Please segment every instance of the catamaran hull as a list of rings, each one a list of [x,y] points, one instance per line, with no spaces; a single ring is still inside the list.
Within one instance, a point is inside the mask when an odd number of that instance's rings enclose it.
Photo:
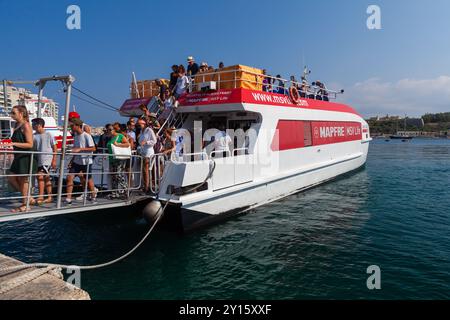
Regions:
[[[357,170],[365,165],[368,151],[369,143],[362,143],[362,152],[330,162],[317,165],[315,168],[288,173],[282,176],[269,181],[262,181],[258,183],[253,183],[243,184],[232,190],[227,190],[214,196],[209,196],[194,202],[173,204],[170,205],[165,219],[164,224],[179,231],[188,232],[213,224],[218,223],[233,216],[243,213],[252,209],[306,190],[334,179],[344,174]]]

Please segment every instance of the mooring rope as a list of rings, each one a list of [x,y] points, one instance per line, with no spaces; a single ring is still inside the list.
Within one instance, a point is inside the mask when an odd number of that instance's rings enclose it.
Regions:
[[[4,294],[18,287],[26,284],[48,273],[57,268],[49,266],[49,267],[37,269],[30,272],[25,273],[25,274],[1,284],[0,287],[0,295]]]
[[[173,193],[166,202],[165,207],[160,207],[157,213],[157,217],[155,221],[149,230],[138,244],[125,254],[115,259],[105,263],[87,266],[65,265],[61,264],[41,263],[24,264],[5,268],[0,268],[0,277],[5,275],[5,273],[9,273],[31,268],[48,268],[52,269],[56,268],[67,269],[92,270],[106,267],[122,261],[136,251],[145,241],[150,235],[153,231],[156,226],[163,216],[174,195]],[[210,169],[209,173],[203,182],[192,188],[187,191],[191,192],[202,186],[211,178],[216,167],[215,161],[211,159],[213,165]]]
[[[16,272],[20,270],[31,268],[49,268],[47,267],[55,268],[70,269],[89,270],[101,268],[109,266],[114,264],[123,260],[135,252],[150,235],[159,221],[163,217],[164,213],[172,198],[171,196],[164,206],[159,209],[160,212],[155,221],[149,230],[138,244],[125,254],[115,259],[105,263],[87,266],[65,265],[61,264],[43,263],[38,263],[26,264],[15,266],[3,268],[0,269],[0,273],[5,273]]]

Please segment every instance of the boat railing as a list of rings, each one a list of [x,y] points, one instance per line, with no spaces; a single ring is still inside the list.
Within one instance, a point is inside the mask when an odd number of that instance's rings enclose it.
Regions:
[[[213,81],[217,83],[216,90],[227,89],[235,89],[240,87],[243,82],[248,83],[250,87],[261,88],[261,91],[289,95],[289,88],[294,87],[298,90],[299,94],[302,98],[306,98],[322,100],[336,99],[338,95],[343,93],[343,90],[339,91],[335,91],[319,85],[314,82],[312,84],[299,82],[248,71],[236,70],[225,70],[223,71],[217,70],[212,72],[199,73],[190,77],[189,92],[197,92],[202,91],[198,84]],[[241,74],[247,74],[255,77],[242,77]],[[232,75],[230,80],[230,76],[226,77],[225,74]]]
[[[222,158],[231,157],[231,156],[233,153],[229,150],[214,150],[209,154],[210,158]]]
[[[177,163],[187,163],[199,161],[207,161],[213,158],[223,158],[224,153],[226,157],[233,157],[245,155],[249,155],[250,153],[249,148],[245,147],[243,148],[236,148],[231,151],[229,150],[225,151],[215,150],[211,151],[209,154],[205,151],[193,153],[184,153],[178,156],[174,151],[171,155],[170,161]]]
[[[249,153],[249,148],[245,147],[243,148],[235,148],[233,151],[233,156],[248,155]]]
[[[209,160],[208,154],[204,151],[200,152],[190,153],[185,153],[178,155],[174,152],[171,155],[171,156],[170,160],[175,163],[189,163],[198,161],[202,161]]]
[[[67,164],[63,168],[59,167],[49,171],[49,175],[52,185],[52,193],[42,196],[45,198],[50,196],[57,201],[51,205],[57,209],[62,208],[62,197],[68,197],[66,179],[59,179],[59,177],[67,178],[68,175],[77,176],[84,176],[84,185],[74,183],[74,187],[73,191],[70,195],[73,200],[72,206],[82,206],[95,205],[95,201],[87,202],[88,196],[91,192],[88,188],[88,182],[92,177],[96,188],[95,192],[98,198],[116,193],[121,195],[119,201],[129,201],[133,191],[141,190],[142,184],[142,174],[143,158],[138,155],[133,155],[123,160],[122,166],[116,172],[109,167],[110,160],[114,155],[102,153],[74,153],[66,152],[64,155]],[[30,203],[41,197],[37,192],[36,182],[41,174],[36,172],[30,164],[26,169],[27,173],[21,174],[11,173],[10,169],[15,157],[28,156],[32,164],[39,156],[48,155],[56,156],[59,164],[63,154],[59,152],[53,153],[5,150],[0,150],[0,184],[2,187],[0,194],[0,211],[13,202],[22,201],[30,210]],[[92,159],[92,164],[87,165],[87,173],[70,173],[71,160],[76,156],[80,156],[86,159]],[[28,184],[28,189],[25,194],[18,194],[18,190],[14,190],[9,187],[8,179],[20,177],[27,178]],[[119,185],[115,182],[120,178],[122,185]],[[80,197],[80,201],[75,201],[75,197]],[[43,210],[49,210],[49,208],[42,207]],[[61,182],[63,187],[58,186]]]
[[[149,160],[150,164],[149,171],[149,184],[150,192],[154,194],[158,194],[160,189],[161,184],[165,167],[165,164],[168,159],[167,155],[163,154],[153,154],[155,155],[151,155]]]
[[[11,130],[9,129],[0,129],[0,139],[7,139],[11,137]]]

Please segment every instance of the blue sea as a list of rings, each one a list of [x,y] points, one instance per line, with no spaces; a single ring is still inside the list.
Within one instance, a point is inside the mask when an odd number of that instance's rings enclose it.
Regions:
[[[264,206],[218,225],[187,235],[158,231],[133,255],[123,262],[104,269],[81,272],[81,286],[95,299],[450,299],[450,140],[416,140],[410,142],[375,140],[371,144],[367,166],[362,169],[310,190]],[[146,232],[149,226],[134,213],[124,212],[117,215],[99,214],[95,213],[7,223],[0,224],[0,252],[27,262],[49,262],[71,264],[94,264],[116,258],[134,246]],[[369,276],[367,267],[377,265],[381,272],[381,290],[369,290],[366,283]]]

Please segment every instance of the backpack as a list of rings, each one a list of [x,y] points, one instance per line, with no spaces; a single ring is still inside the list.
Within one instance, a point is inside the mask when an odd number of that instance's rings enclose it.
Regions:
[[[161,153],[163,150],[163,146],[162,139],[159,135],[157,138],[157,141],[153,147],[154,149],[154,153],[157,154]]]

